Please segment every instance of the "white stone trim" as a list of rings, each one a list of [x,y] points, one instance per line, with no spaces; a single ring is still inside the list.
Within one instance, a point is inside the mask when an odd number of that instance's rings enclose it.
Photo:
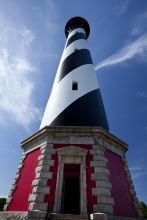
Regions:
[[[53,142],[51,143],[57,144],[55,143],[65,144],[69,145],[67,144],[74,144],[72,145],[77,144],[88,144],[92,145],[94,142],[94,141],[93,137],[89,137],[85,136],[82,137],[78,136],[74,135],[76,136],[71,136],[73,135],[69,136],[68,135],[66,136],[56,136],[53,138]]]
[[[124,152],[119,148],[116,146],[114,146],[110,144],[106,142],[104,142],[108,144],[106,144],[106,149],[107,149],[118,155],[122,157],[124,156]]]
[[[107,163],[107,161],[108,161],[106,157],[101,155],[96,155],[94,151],[93,160],[96,161],[103,161]]]
[[[103,152],[105,149],[105,147],[101,144],[93,144],[92,147],[93,150],[99,150]]]
[[[46,213],[48,212],[45,211],[35,210],[32,210],[28,211],[28,219],[31,220],[44,220],[46,217]]]
[[[13,192],[15,189],[17,184],[13,184],[11,188],[11,192]]]
[[[17,173],[14,179],[17,180],[18,180],[19,176],[20,176],[20,172],[18,173]]]
[[[32,192],[35,193],[48,194],[50,193],[50,187],[48,186],[43,187],[45,186],[37,186],[33,187],[33,188]]]
[[[100,204],[109,204],[114,206],[114,199],[109,196],[104,195],[102,196],[98,196],[97,199],[97,203]]]
[[[103,167],[98,166],[101,164],[106,165],[106,160],[99,160],[101,161],[97,160],[93,160],[94,161],[90,161],[90,167],[97,167],[103,170],[103,169],[107,170]],[[93,158],[95,159],[95,157]]]
[[[102,135],[99,135],[95,137],[94,140],[94,144],[100,147],[104,148],[105,144],[104,146],[104,139],[100,136]]]
[[[8,206],[10,205],[6,203],[4,206],[3,210],[5,210],[3,211],[7,210]]]
[[[53,144],[46,142],[46,144],[43,144],[41,147],[41,154],[38,158],[38,167],[36,167],[35,172],[36,172],[36,176],[32,183],[32,192],[29,197],[29,210],[33,210],[37,209],[42,211],[46,211],[48,206],[48,204],[44,202],[43,197],[44,199],[46,194],[50,194],[50,188],[48,185],[48,180],[52,178],[53,174],[53,173],[48,170],[50,170],[50,166],[53,166],[54,164],[54,160],[51,160],[51,158],[53,150]]]
[[[36,175],[36,179],[52,179],[52,174],[53,176],[52,172],[45,172],[41,171],[43,172],[38,172]]]
[[[108,149],[114,153],[118,154],[119,156],[123,157],[125,152],[125,149],[119,146],[119,144],[117,144],[111,141],[110,142],[108,138],[108,141],[106,138],[102,137],[98,136],[100,137],[95,137],[95,142],[97,145],[102,147]]]
[[[106,173],[108,176],[110,174],[109,170],[107,168],[99,167],[94,167],[94,172],[97,173]]]
[[[54,161],[49,159],[43,159],[45,160],[40,160],[38,164],[39,166],[48,165],[53,166],[54,165]]]
[[[44,202],[45,194],[30,194],[28,201],[31,202],[39,202],[43,203]]]
[[[109,188],[100,187],[98,188],[92,188],[92,195],[94,196],[98,196],[99,198],[99,195],[102,196],[100,195],[111,196],[111,192]]]
[[[108,214],[102,213],[98,212],[100,213],[94,213],[90,214],[90,220],[108,220],[107,215]]]
[[[7,204],[11,203],[12,199],[12,197],[8,197],[6,201],[6,205]]]
[[[34,181],[33,179],[32,186],[47,186],[48,179],[35,179]]]
[[[46,154],[44,155],[49,154],[53,154],[57,151],[55,149],[49,148],[44,149],[46,148],[42,149],[41,150],[41,155],[42,155]]]
[[[6,201],[6,205],[4,206],[4,210],[6,210],[11,202],[13,198],[13,192],[15,191],[17,184],[17,182],[20,176],[21,171],[23,167],[25,158],[26,158],[26,155],[23,154],[20,160],[19,165],[17,170],[16,175],[14,178],[12,185],[12,186],[8,195],[8,197]]]
[[[109,181],[108,175],[105,173],[92,173],[91,175],[91,179],[94,180],[104,180]]]
[[[38,161],[41,161],[45,159],[47,160],[51,160],[51,155],[49,154],[43,154],[42,156],[42,154],[38,157]]]
[[[80,169],[80,190],[81,188],[80,193],[80,198],[83,198],[81,199],[80,200],[81,214],[86,214],[87,212],[87,201],[86,203],[87,199],[86,188],[87,187],[86,180],[86,162],[85,158],[86,159],[84,155],[82,161],[80,164],[81,164]]]
[[[99,149],[100,150],[94,150],[94,152],[97,156],[98,155],[104,156],[104,151],[103,151]]]
[[[56,184],[55,197],[54,210],[55,214],[56,212],[60,212],[61,204],[62,191],[63,179],[63,175],[64,163],[62,161],[61,156],[58,155],[58,168],[57,177]]]
[[[111,189],[112,187],[112,183],[111,185],[110,181],[100,180],[98,181],[96,181],[96,186],[97,188],[102,187],[108,188]]]
[[[91,174],[91,179],[95,180],[96,184],[96,188],[92,188],[92,195],[97,197],[97,204],[94,204],[93,207],[94,212],[99,212],[104,211],[107,213],[113,213],[114,200],[111,196],[111,192],[112,186],[109,179],[109,171],[107,167],[107,159],[105,156],[105,149],[106,149],[105,145],[101,145],[105,142],[101,139],[99,142],[97,138],[97,143],[100,143],[92,146],[92,148],[91,152],[93,156],[93,161],[90,162],[90,166],[93,167],[94,167],[94,172],[95,173]]]
[[[127,161],[125,157],[125,156],[121,158],[124,165],[124,171],[126,172],[127,178],[130,188],[129,190],[131,195],[133,199],[133,202],[134,206],[137,210],[139,216],[141,216],[140,211],[139,205],[139,201],[137,197],[133,183],[131,176],[131,175],[128,165]]]
[[[47,150],[48,149],[52,149],[53,151],[53,145],[50,141],[50,138],[48,138],[47,141],[48,142],[40,147],[41,150],[46,149]]]
[[[45,147],[48,142],[48,137],[47,136],[43,138],[39,137],[38,136],[37,140],[33,140],[31,144],[28,144],[26,148],[24,148],[24,155],[29,153],[39,148],[40,148],[45,145]]]
[[[113,208],[112,204],[94,204],[93,207],[93,211],[96,212],[100,212],[109,214],[113,214]]]
[[[29,205],[29,210],[34,210],[47,211],[48,207],[48,203],[41,203],[37,202],[39,203],[33,202],[32,201]]]
[[[43,166],[36,167],[35,171],[36,173],[39,172],[43,172],[41,171],[45,172],[49,172],[49,165],[41,165]]]

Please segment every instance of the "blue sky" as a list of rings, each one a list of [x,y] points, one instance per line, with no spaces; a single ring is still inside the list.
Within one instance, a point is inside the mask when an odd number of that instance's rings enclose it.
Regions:
[[[91,31],[88,41],[100,86],[111,133],[117,136],[129,144],[129,149],[127,153],[127,158],[139,199],[147,203],[147,192],[146,188],[147,184],[147,0],[73,0],[15,0],[11,1],[5,0],[0,0],[0,138],[1,142],[0,149],[0,197],[7,195],[11,186],[22,152],[20,146],[21,141],[39,129],[40,123],[48,98],[65,43],[64,27],[67,21],[74,16],[82,16],[90,23]]]

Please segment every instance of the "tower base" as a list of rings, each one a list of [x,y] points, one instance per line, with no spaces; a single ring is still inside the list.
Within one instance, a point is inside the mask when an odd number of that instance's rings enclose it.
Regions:
[[[23,212],[12,212],[4,211],[0,213],[0,219],[3,220],[16,220],[14,219],[21,220],[48,220],[46,219],[55,220],[91,220],[145,220],[144,218],[140,217],[136,218],[130,217],[112,216],[108,216],[107,214],[103,213],[92,213],[90,216],[86,215],[82,215],[64,214],[57,214],[55,213],[50,215],[49,218],[46,218],[46,212],[37,211]]]
[[[13,216],[13,219],[45,219],[47,213],[55,213],[79,215],[89,215],[92,213],[105,213],[106,215],[95,214],[90,218],[97,219],[101,219],[105,216],[109,219],[135,219],[139,218],[140,214],[138,202],[125,156],[127,149],[127,144],[105,130],[99,127],[80,127],[50,126],[45,127],[28,138],[21,143],[24,152],[6,204],[5,207],[6,212],[0,214],[4,216]]]

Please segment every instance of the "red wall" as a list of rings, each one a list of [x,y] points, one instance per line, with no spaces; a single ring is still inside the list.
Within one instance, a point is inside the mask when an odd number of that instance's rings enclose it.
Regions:
[[[35,168],[37,167],[38,163],[38,157],[40,154],[40,149],[37,149],[32,152],[28,153],[24,161],[24,165],[23,165],[19,179],[17,180],[17,184],[16,189],[13,194],[13,198],[11,203],[8,208],[8,211],[27,211],[28,209],[28,204],[29,206],[28,199],[29,195],[32,191],[32,182],[35,178]]]
[[[123,161],[122,163],[121,157],[114,153],[108,150],[106,150],[106,157],[108,160],[108,168],[110,172],[110,176],[109,176],[111,184],[112,184],[112,196],[114,199],[115,204],[114,209],[114,215],[119,216],[137,217],[137,213],[133,205],[132,197],[129,191],[129,184],[128,182],[126,173],[123,166]]]
[[[17,184],[16,189],[13,194],[13,198],[11,203],[8,208],[8,211],[27,211],[29,203],[28,202],[28,198],[32,191],[32,182],[35,178],[35,169],[38,165],[38,158],[40,154],[40,149],[37,149],[27,154],[26,158],[25,158],[23,167],[22,167],[20,176],[18,180],[17,179]],[[88,152],[86,159],[86,174],[87,188],[88,208],[92,211],[93,204],[96,204],[96,197],[92,195],[92,187],[95,187],[95,181],[91,179],[91,175],[94,171],[94,169],[90,167],[90,161],[94,159],[93,158]],[[50,194],[45,196],[45,202],[48,202],[49,206],[50,207],[54,201],[55,195],[56,184],[58,167],[58,156],[57,154],[53,154],[51,159],[54,160],[54,166],[49,167],[49,172],[53,172],[53,176],[51,180],[48,180],[48,186],[50,186]],[[76,146],[80,148],[84,148],[89,150],[91,149],[91,145],[89,145],[77,144]],[[59,148],[63,147],[70,146],[69,144],[56,144],[55,143],[54,148]]]

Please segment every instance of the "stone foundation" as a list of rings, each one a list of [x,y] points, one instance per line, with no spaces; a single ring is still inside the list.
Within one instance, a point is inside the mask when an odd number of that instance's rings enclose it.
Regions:
[[[112,189],[114,189],[113,183],[111,179],[111,175],[108,164],[108,159],[105,151],[111,151],[119,160],[123,165],[123,175],[128,187],[129,195],[133,202],[132,205],[136,213],[140,214],[138,203],[131,176],[125,156],[125,154],[128,148],[125,143],[113,135],[101,128],[91,127],[55,127],[52,126],[44,128],[25,140],[21,144],[24,152],[11,190],[5,208],[7,211],[9,206],[13,201],[14,192],[18,189],[18,182],[21,177],[21,172],[24,167],[24,162],[27,155],[39,149],[40,153],[37,159],[38,163],[34,171],[35,173],[35,177],[32,182],[32,190],[28,198],[28,210],[23,211],[28,211],[28,218],[35,219],[35,216],[44,220],[45,214],[53,203],[52,211],[57,212],[61,212],[62,200],[62,192],[64,164],[80,164],[80,214],[95,213],[105,213],[109,216],[116,216],[116,200],[112,193]],[[19,218],[19,214],[16,210],[15,214],[8,212],[8,214],[12,214],[13,218],[20,219],[24,218]],[[22,212],[22,215],[27,219],[26,212]],[[117,197],[117,201],[121,202],[121,198]],[[97,214],[92,216],[98,216]],[[116,219],[121,217],[115,217]]]
[[[23,212],[9,212],[3,211],[5,212],[0,212],[0,220],[45,220],[46,218],[46,212],[45,212],[34,210],[35,211]],[[94,213],[90,215],[90,219],[91,220],[146,220],[142,218],[123,217],[117,216],[110,216],[106,214],[102,213]],[[58,220],[56,219],[64,220],[62,219],[71,220],[88,220],[89,218],[87,215],[78,215],[64,214],[66,215],[60,214],[54,214],[56,213],[52,214],[51,213],[50,218],[52,220]]]
[[[2,211],[4,212],[0,212],[0,220],[16,220],[14,219],[21,220],[28,220],[28,212],[12,212]]]

